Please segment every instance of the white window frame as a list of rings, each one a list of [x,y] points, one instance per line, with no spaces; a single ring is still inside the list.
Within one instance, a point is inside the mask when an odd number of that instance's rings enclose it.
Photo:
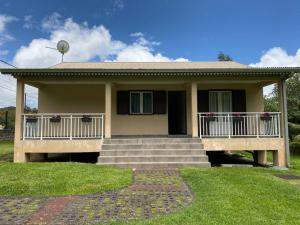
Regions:
[[[130,91],[130,114],[137,115],[149,115],[153,114],[153,91]],[[138,93],[140,97],[140,112],[138,113],[132,112],[131,101],[132,103],[131,97],[133,93]],[[144,107],[144,103],[143,105],[144,99],[144,93],[150,93],[152,98],[151,97],[152,101],[151,108],[151,112],[145,112],[143,111]]]

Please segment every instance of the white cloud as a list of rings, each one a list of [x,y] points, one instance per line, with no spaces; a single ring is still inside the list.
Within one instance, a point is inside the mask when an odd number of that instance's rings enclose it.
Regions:
[[[45,30],[49,30],[49,31],[53,30],[58,29],[60,28],[62,24],[61,25],[61,20],[62,16],[59,13],[55,12],[50,15],[44,18],[42,22],[42,28]]]
[[[113,40],[108,30],[102,25],[90,28],[85,24],[81,24],[75,23],[72,19],[68,18],[59,28],[52,30],[48,39],[41,38],[32,40],[28,46],[22,46],[17,52],[13,60],[14,64],[18,67],[46,67],[60,62],[60,54],[57,52],[45,47],[56,47],[56,43],[61,39],[67,40],[70,44],[70,51],[65,56],[65,61],[88,61],[97,58],[104,59],[110,55],[115,54],[125,46],[122,42]]]
[[[5,42],[10,41],[14,39],[7,31],[7,24],[17,20],[17,18],[16,17],[0,14],[0,46],[4,44]]]
[[[250,64],[250,66],[255,67],[299,67],[300,65],[300,49],[298,49],[295,55],[288,55],[287,51],[279,47],[270,48],[267,52],[262,55],[259,62]],[[264,87],[264,95],[270,95],[274,88],[274,84]]]
[[[12,16],[9,16],[1,14],[0,15],[0,33],[4,33],[6,30],[6,28],[7,24],[13,21],[15,21],[18,19]]]
[[[250,64],[250,66],[257,67],[295,67],[300,66],[300,49],[298,49],[295,55],[288,55],[287,51],[279,47],[275,47],[270,49],[265,53],[264,53],[260,59],[261,60],[257,63]]]
[[[89,27],[87,23],[80,24],[75,22],[70,18],[63,21],[60,20],[60,15],[56,13],[53,15],[43,20],[42,26],[49,31],[49,38],[34,39],[26,46],[22,46],[17,52],[12,63],[18,67],[47,67],[60,62],[60,54],[57,52],[45,47],[55,47],[57,42],[62,39],[67,40],[70,44],[70,51],[65,56],[65,61],[92,61],[99,60],[126,61],[186,61],[186,59],[180,58],[176,59],[172,59],[155,52],[154,47],[155,46],[160,44],[158,42],[148,41],[141,32],[131,34],[132,37],[136,38],[133,43],[127,44],[121,41],[113,39],[108,29],[102,25]]]

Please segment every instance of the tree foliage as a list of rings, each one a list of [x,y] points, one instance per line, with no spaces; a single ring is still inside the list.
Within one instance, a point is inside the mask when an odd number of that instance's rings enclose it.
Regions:
[[[289,121],[295,123],[300,124],[300,74],[295,74],[293,77],[289,78],[286,82],[287,103],[288,109],[288,117]],[[270,112],[274,111],[278,111],[278,90],[277,86],[275,86],[272,92],[271,96],[265,96],[264,103],[265,101],[265,111],[270,111]]]
[[[233,61],[233,60],[230,56],[225,54],[221,51],[219,52],[217,57],[219,61]]]

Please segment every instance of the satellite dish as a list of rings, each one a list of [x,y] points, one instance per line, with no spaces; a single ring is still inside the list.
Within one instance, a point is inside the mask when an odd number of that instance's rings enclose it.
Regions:
[[[67,51],[68,53],[69,48],[69,44],[68,42],[64,40],[60,40],[57,44],[57,49],[60,53],[65,54]]]
[[[58,51],[62,54],[62,63],[63,61],[64,54],[68,52],[70,47],[69,48],[69,44],[68,42],[64,40],[60,40],[57,44],[57,47],[56,48],[50,47],[45,47],[51,49]]]

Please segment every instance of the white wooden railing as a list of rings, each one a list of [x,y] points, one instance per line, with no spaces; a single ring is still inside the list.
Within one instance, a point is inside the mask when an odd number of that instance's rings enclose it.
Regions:
[[[70,139],[68,140],[77,139],[103,139],[104,129],[104,113],[90,113],[80,114],[78,113],[74,114],[62,113],[52,114],[44,113],[42,114],[22,114],[23,124],[22,126],[23,130],[23,134],[22,136],[23,140],[30,139]]]
[[[223,113],[208,112],[206,113],[198,113],[198,119],[199,137],[225,137],[229,138],[234,137],[255,137],[259,138],[264,137],[281,137],[280,120],[280,112],[245,112]]]

